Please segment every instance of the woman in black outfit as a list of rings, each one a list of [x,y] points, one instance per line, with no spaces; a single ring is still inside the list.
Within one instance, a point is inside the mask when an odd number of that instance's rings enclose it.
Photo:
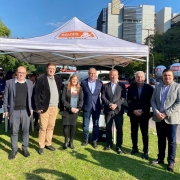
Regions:
[[[78,82],[78,76],[76,75],[72,75],[67,85],[64,86],[62,94],[62,100],[63,110],[61,111],[63,128],[64,135],[65,139],[65,143],[64,144],[63,149],[67,149],[68,145],[71,149],[74,149],[73,141],[74,139],[76,128],[76,123],[78,115],[78,112],[82,109],[83,103],[83,92]],[[68,133],[70,127],[70,140],[68,143]]]

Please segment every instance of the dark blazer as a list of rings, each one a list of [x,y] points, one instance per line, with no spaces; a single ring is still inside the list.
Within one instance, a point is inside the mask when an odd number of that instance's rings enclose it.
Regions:
[[[113,96],[111,85],[111,82],[110,82],[105,85],[104,85],[101,98],[102,98],[102,102],[104,106],[104,114],[114,114],[118,115],[122,113],[123,115],[122,105],[126,97],[126,92],[124,84],[123,84],[119,82],[117,83],[114,94]],[[109,108],[109,104],[112,103],[117,105],[117,107],[114,111]]]
[[[34,97],[35,103],[35,107],[37,111],[42,109],[44,113],[45,112],[46,112],[49,106],[50,98],[50,89],[46,73],[45,75],[43,75],[37,78],[36,84],[35,87],[35,93]],[[54,76],[56,83],[59,95],[59,102],[58,106],[60,109],[61,103],[61,93],[62,85],[63,87],[62,81],[60,77],[56,75],[54,75]]]
[[[9,79],[11,80],[7,80],[6,83],[4,95],[4,105],[3,103],[4,108],[4,112],[9,112],[9,115],[10,117],[14,109],[14,105],[16,93],[15,80],[16,79]],[[32,108],[32,103],[31,101],[33,88],[33,84],[30,80],[26,79],[27,86],[28,90],[28,114],[30,117],[31,113],[30,115]]]
[[[100,111],[101,109],[100,97],[100,93],[102,90],[102,86],[103,86],[102,82],[96,79],[96,87],[94,93],[92,94],[89,88],[88,81],[88,79],[86,79],[81,82],[81,86],[83,91],[84,97],[84,101],[83,110],[86,111],[91,111],[92,107],[94,110],[95,111]]]
[[[2,97],[0,97],[0,109],[3,103],[3,95],[2,91],[4,91],[5,87],[5,80],[4,79],[0,79],[0,95],[2,95]]]
[[[130,85],[128,89],[127,97],[128,107],[128,116],[129,116],[133,115],[133,111],[138,109],[142,109],[143,113],[148,116],[150,115],[150,109],[151,105],[150,102],[153,92],[153,88],[152,86],[148,84],[144,84],[144,86],[143,86],[140,98],[139,97],[138,92],[138,88],[137,83],[133,83],[135,84]]]
[[[64,115],[67,113],[65,112],[71,112],[71,104],[70,106],[71,98],[71,90],[69,90],[67,89],[67,85],[65,85],[63,89],[62,96],[62,100],[61,98],[62,102],[62,106],[63,108],[61,110],[61,114]],[[80,90],[78,94],[78,98],[77,107],[80,111],[81,110],[83,106],[83,92],[81,87]]]

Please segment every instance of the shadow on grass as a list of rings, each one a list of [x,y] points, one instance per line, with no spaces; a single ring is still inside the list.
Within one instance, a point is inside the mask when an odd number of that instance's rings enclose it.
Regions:
[[[4,139],[0,137],[0,149],[1,149],[7,153],[8,154],[12,151],[9,149],[11,147],[11,143],[8,141],[7,141]],[[5,147],[8,146],[9,148]]]
[[[34,171],[31,173],[26,173],[26,180],[45,180],[45,178],[41,177],[41,174],[48,174],[54,177],[53,178],[53,180],[56,175],[56,178],[54,179],[59,179],[72,180],[76,180],[75,178],[68,174],[66,174],[56,170],[47,169],[43,168],[39,168],[41,169],[38,169]]]
[[[180,175],[177,173],[173,173],[166,171],[162,171],[167,169],[167,165],[159,166],[153,165],[148,161],[138,160],[133,158],[133,156],[129,155],[121,155],[115,154],[110,151],[106,152],[108,151],[101,152],[93,149],[87,148],[84,149],[89,152],[93,158],[94,160],[92,161],[85,155],[81,153],[77,152],[73,152],[76,157],[77,158],[97,166],[99,166],[109,170],[117,172],[122,171],[136,178],[137,179],[165,179],[171,177],[170,179],[180,179]]]

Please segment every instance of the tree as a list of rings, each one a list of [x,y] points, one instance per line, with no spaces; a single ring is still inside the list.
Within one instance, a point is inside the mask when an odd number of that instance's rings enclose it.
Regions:
[[[142,71],[146,72],[146,64],[145,62],[137,61],[132,61],[128,66],[124,67],[122,67],[116,66],[115,69],[117,69],[120,75],[125,75],[126,78],[134,76],[135,72],[138,71]]]
[[[162,64],[166,66],[167,67],[174,63],[175,62],[180,62],[180,27],[179,25],[174,27],[173,27],[166,32],[162,34],[156,34],[154,35],[156,36],[152,37],[151,42],[153,47],[151,50],[151,51],[154,55],[154,57],[156,65],[158,65]]]
[[[10,35],[10,30],[5,26],[1,20],[0,21],[0,37],[9,37]]]
[[[16,70],[18,66],[22,66],[21,65],[27,68],[27,72],[35,71],[36,69],[34,65],[23,62],[18,61],[17,59],[9,55],[0,55],[0,66],[4,66],[2,67],[6,70],[4,71],[12,70]],[[10,35],[10,30],[5,26],[1,20],[0,21],[0,37],[9,37]]]

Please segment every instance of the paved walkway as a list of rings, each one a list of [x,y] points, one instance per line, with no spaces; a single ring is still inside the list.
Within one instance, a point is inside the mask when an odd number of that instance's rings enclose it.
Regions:
[[[180,126],[178,126],[177,133],[177,142],[180,143]],[[155,126],[155,122],[154,121],[150,119],[149,124],[150,127],[154,129],[156,129]]]

